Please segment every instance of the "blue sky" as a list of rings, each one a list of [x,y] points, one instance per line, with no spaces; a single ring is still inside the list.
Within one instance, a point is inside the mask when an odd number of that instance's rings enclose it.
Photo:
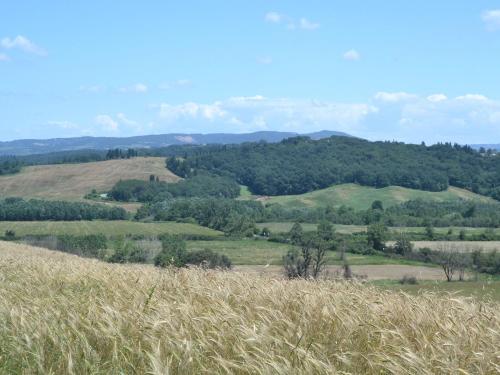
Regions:
[[[5,0],[0,7],[0,140],[80,136],[122,136],[179,132],[244,132],[262,130],[309,132],[323,129],[338,130],[374,140],[399,140],[410,142],[500,143],[500,1],[453,1],[449,0],[417,2],[386,1],[284,1],[280,0],[232,1],[88,1],[82,2]]]

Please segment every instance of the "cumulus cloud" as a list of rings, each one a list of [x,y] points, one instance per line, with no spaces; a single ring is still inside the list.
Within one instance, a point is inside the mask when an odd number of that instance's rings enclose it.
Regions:
[[[395,103],[398,102],[409,100],[416,98],[416,95],[407,93],[405,92],[379,92],[375,94],[374,98],[378,101]]]
[[[301,18],[299,22],[299,26],[301,29],[308,30],[314,30],[319,28],[320,26],[320,24],[315,22],[313,22],[305,18]]]
[[[120,123],[131,126],[136,126],[139,124],[135,121],[130,119],[123,113],[118,113],[116,116],[116,117]]]
[[[361,57],[361,56],[358,51],[357,51],[353,49],[347,51],[343,54],[343,58],[346,60],[352,61],[356,61],[360,59]]]
[[[114,120],[111,116],[102,114],[95,116],[95,123],[103,128],[103,130],[108,131],[115,132],[119,130],[119,126],[118,122]]]
[[[0,46],[6,49],[18,49],[23,51],[27,53],[35,54],[41,56],[46,56],[47,52],[42,48],[38,46],[27,38],[23,36],[19,35],[13,38],[5,37],[0,40]]]
[[[295,131],[310,130],[320,130],[326,128],[333,128],[341,130],[352,129],[367,116],[375,113],[379,110],[371,104],[341,103],[324,101],[289,99],[285,98],[268,98],[258,95],[253,96],[245,96],[231,97],[227,99],[207,104],[190,102],[179,104],[162,103],[159,107],[159,117],[164,121],[177,129],[183,129],[205,125],[213,131],[227,131],[238,132],[270,129]]]
[[[448,99],[446,95],[442,94],[434,94],[427,96],[427,100],[431,102],[440,102]]]
[[[485,96],[480,94],[464,94],[466,95],[459,96],[456,98],[457,100],[476,101],[486,101],[489,99]]]
[[[133,85],[120,88],[119,91],[125,93],[146,93],[148,90],[148,86],[142,83],[137,83]]]
[[[500,30],[500,9],[496,9],[494,10],[490,10],[483,12],[482,17],[483,22],[486,24],[487,29],[491,31]]]

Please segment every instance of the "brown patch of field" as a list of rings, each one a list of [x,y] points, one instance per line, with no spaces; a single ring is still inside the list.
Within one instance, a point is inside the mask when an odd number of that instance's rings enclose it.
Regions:
[[[400,265],[389,264],[387,265],[365,265],[351,266],[353,273],[368,280],[400,280],[404,275],[414,276],[419,280],[445,280],[444,275],[441,269],[436,267]],[[238,272],[242,272],[266,276],[277,277],[283,277],[283,268],[280,266],[265,266],[255,265],[253,266],[235,266],[234,270]],[[326,275],[334,276],[340,269],[340,266],[327,266],[325,270]]]
[[[152,173],[163,181],[175,182],[181,179],[165,168],[165,158],[137,158],[77,164],[69,164],[34,166],[25,168],[18,174],[0,177],[0,196],[13,196],[31,198],[61,199],[78,200],[94,189],[98,191],[108,191],[118,180],[135,179],[147,180]]]

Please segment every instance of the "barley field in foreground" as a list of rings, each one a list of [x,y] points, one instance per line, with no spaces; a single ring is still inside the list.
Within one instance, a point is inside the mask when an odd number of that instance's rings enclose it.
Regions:
[[[195,270],[162,270],[140,265],[113,265],[32,247],[0,242],[0,373],[79,374],[202,374],[226,373],[245,374],[387,374],[496,374],[500,372],[500,305],[452,296],[444,296],[431,293],[413,296],[354,283],[325,281],[286,281],[238,273]]]

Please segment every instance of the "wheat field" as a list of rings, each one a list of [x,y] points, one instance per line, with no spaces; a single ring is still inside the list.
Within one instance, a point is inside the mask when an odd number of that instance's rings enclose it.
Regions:
[[[196,269],[162,270],[140,265],[113,265],[47,250],[0,242],[0,374],[350,374],[498,374],[500,370],[500,305],[451,296],[441,296],[430,293],[417,296],[379,290],[373,287],[354,283],[326,281],[287,281],[232,272],[205,271]]]

